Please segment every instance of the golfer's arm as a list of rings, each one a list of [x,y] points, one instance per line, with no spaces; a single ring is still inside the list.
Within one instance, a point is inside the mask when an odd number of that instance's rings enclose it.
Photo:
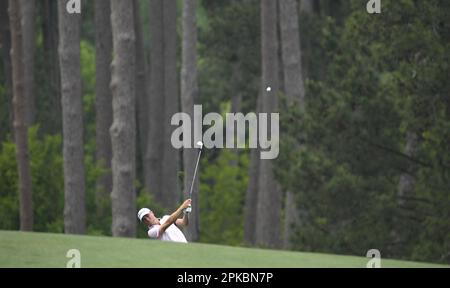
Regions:
[[[160,226],[159,235],[163,235],[161,234],[164,233],[166,229],[176,221],[181,213],[183,212],[183,208],[181,207],[179,207],[175,212],[171,214],[167,220]]]
[[[184,215],[182,219],[177,219],[175,223],[178,227],[188,226],[189,222],[188,215],[188,213],[184,213]]]

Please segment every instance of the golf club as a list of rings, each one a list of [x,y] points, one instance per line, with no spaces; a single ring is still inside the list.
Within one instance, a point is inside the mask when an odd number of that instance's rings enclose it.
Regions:
[[[203,142],[199,141],[196,143],[199,148],[197,159],[194,171],[192,182],[190,188],[189,195],[189,199],[192,199],[192,193],[194,184],[199,162],[203,146]],[[186,213],[190,213],[192,209],[191,204],[185,211]]]

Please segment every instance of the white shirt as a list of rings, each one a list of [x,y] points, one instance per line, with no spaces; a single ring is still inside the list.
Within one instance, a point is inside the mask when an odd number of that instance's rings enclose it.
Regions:
[[[182,232],[176,225],[172,224],[165,231],[162,235],[159,235],[160,231],[160,226],[162,225],[157,225],[149,226],[148,234],[149,238],[160,239],[164,241],[169,241],[187,243],[187,241],[183,233]],[[163,224],[168,220],[169,216],[170,215],[166,215],[161,218],[159,223]]]

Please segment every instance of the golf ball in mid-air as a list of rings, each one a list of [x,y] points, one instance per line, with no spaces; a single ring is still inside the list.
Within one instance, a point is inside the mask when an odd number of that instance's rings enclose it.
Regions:
[[[269,85],[266,89],[267,92],[271,91],[271,87]]]

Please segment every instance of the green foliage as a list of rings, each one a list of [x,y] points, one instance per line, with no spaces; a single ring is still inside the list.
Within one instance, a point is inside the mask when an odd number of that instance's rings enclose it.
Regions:
[[[34,231],[63,232],[64,228],[63,212],[64,204],[64,191],[61,136],[47,134],[50,132],[56,130],[59,125],[55,124],[53,105],[59,106],[59,100],[48,98],[54,88],[48,80],[48,74],[42,72],[47,66],[43,45],[42,33],[39,29],[37,37],[36,66],[35,70],[36,82],[40,84],[36,97],[40,99],[37,103],[37,122],[46,123],[43,131],[36,126],[29,130],[29,148],[31,161],[34,219]],[[89,234],[111,235],[110,228],[111,218],[110,213],[100,216],[96,214],[95,191],[97,178],[105,172],[95,164],[95,54],[93,46],[86,41],[81,41],[80,48],[81,73],[83,80],[83,102],[85,126],[85,160],[86,182],[87,230]],[[11,142],[3,142],[0,159],[0,203],[2,220],[0,220],[0,229],[19,229],[19,204],[17,183],[18,179],[15,155],[15,144]],[[105,199],[104,203],[100,203],[103,211],[111,212],[109,199]],[[4,94],[1,88],[0,93]],[[42,136],[37,135],[42,132]]]
[[[58,135],[53,136],[49,135],[45,136],[41,141],[38,137],[38,127],[36,126],[29,129],[29,150],[31,162],[30,162],[32,177],[34,225],[34,231],[59,232],[63,232],[63,210],[64,204],[63,173],[61,149],[61,137]],[[17,167],[15,155],[15,144],[11,142],[4,142],[1,148],[0,155],[0,229],[19,229],[19,213],[18,180]]]
[[[60,76],[58,75],[59,71],[57,64],[58,58],[58,53],[57,49],[50,49],[49,43],[44,43],[44,34],[43,29],[36,29],[36,41],[34,62],[35,102],[36,121],[40,127],[39,131],[40,135],[61,133],[62,127],[60,85],[59,80]],[[37,10],[42,13],[36,13],[36,27],[44,27],[44,15],[43,17],[44,2],[36,2]],[[48,42],[52,41],[56,43],[57,39],[53,39],[52,35],[46,35]]]
[[[450,12],[450,5],[441,1],[387,1],[383,2],[383,13],[376,16],[366,13],[361,1],[352,1],[352,12],[342,29],[337,29],[337,37],[325,33],[320,35],[324,44],[337,38],[337,45],[326,71],[326,78],[322,81],[308,81],[305,114],[291,107],[282,117],[282,140],[277,176],[284,188],[295,192],[302,219],[293,240],[297,249],[341,253],[363,254],[370,248],[380,249],[385,257],[396,257],[449,263],[450,200],[448,190],[450,183],[449,83],[450,27],[447,16]],[[398,194],[400,175],[412,175],[415,184],[413,194],[401,199]],[[418,135],[418,148],[413,155],[404,154],[407,132]],[[289,125],[295,120],[299,125]]]
[[[227,101],[237,93],[241,93],[243,101],[241,111],[254,111],[259,87],[258,83],[260,75],[260,45],[259,6],[257,1],[248,1],[244,3],[237,1],[202,1],[201,25],[198,29],[199,39],[198,48],[199,52],[198,67],[198,73],[200,92],[200,101],[205,112],[219,111],[222,102]]]
[[[240,94],[242,98],[240,110],[244,113],[255,110],[259,87],[258,83],[260,75],[260,40],[259,1],[202,1],[199,11],[198,73],[200,92],[200,101],[203,106],[204,114],[213,111],[223,113],[230,112],[230,100],[233,95]],[[247,186],[248,154],[226,149],[211,151],[202,159],[199,203],[200,215],[200,241],[205,242],[238,245],[243,243],[243,210]]]
[[[32,179],[34,225],[34,231],[64,233],[64,220],[63,216],[64,202],[64,184],[62,148],[61,135],[45,135],[41,140],[38,136],[39,127],[35,126],[29,129],[29,148]],[[18,176],[14,143],[8,141],[2,143],[0,151],[0,229],[13,230],[18,230],[20,226],[19,215]],[[111,235],[111,209],[109,197],[99,204],[101,208],[97,205],[95,197],[96,179],[106,171],[96,166],[91,155],[85,154],[87,222],[87,233],[91,235]],[[157,205],[146,191],[142,190],[137,198],[137,207],[150,207],[159,216],[164,210]],[[138,237],[146,237],[146,231],[139,228]],[[97,213],[98,209],[105,212],[102,216]]]
[[[86,188],[87,222],[87,233],[95,235],[111,235],[111,202],[109,196],[102,199],[96,199],[97,188],[96,183],[98,178],[109,171],[96,164],[95,155],[96,151],[95,134],[96,125],[95,118],[95,48],[92,43],[85,40],[80,41],[80,59],[82,82],[83,104],[83,117],[85,130],[84,133],[84,139],[85,143],[84,148],[84,162],[86,174]]]
[[[205,160],[202,161],[201,183],[200,186],[200,224],[201,228],[200,233],[200,241],[205,242],[233,245],[238,245],[243,243],[243,229],[244,217],[243,210],[247,185],[248,153],[239,154],[233,150],[223,149],[217,159],[215,163],[209,163]]]
[[[34,219],[35,221],[34,230],[38,231],[59,232],[63,232],[63,217],[64,199],[63,164],[62,151],[61,147],[62,143],[60,135],[46,135],[43,140],[39,140],[38,135],[38,127],[34,127],[29,130],[29,146],[31,158],[32,184],[33,194],[34,212]]]
[[[95,52],[93,45],[88,42],[83,40],[80,44],[80,60],[82,81],[83,105],[83,110],[84,112],[83,117],[85,125],[85,142],[88,144],[88,148],[85,152],[89,154],[94,155],[95,151],[95,104]]]
[[[91,142],[85,144],[85,157],[84,162],[86,174],[86,196],[87,222],[87,233],[95,235],[111,235],[111,202],[109,196],[96,202],[96,183],[98,178],[108,171],[97,165],[94,159],[95,143]],[[94,152],[90,153],[91,148]]]
[[[17,167],[15,159],[15,145],[10,142],[4,142],[1,147],[0,156],[0,226],[3,229],[9,229],[11,230],[20,228],[19,221],[19,201],[17,195],[18,186],[17,185],[17,180],[18,176]]]

